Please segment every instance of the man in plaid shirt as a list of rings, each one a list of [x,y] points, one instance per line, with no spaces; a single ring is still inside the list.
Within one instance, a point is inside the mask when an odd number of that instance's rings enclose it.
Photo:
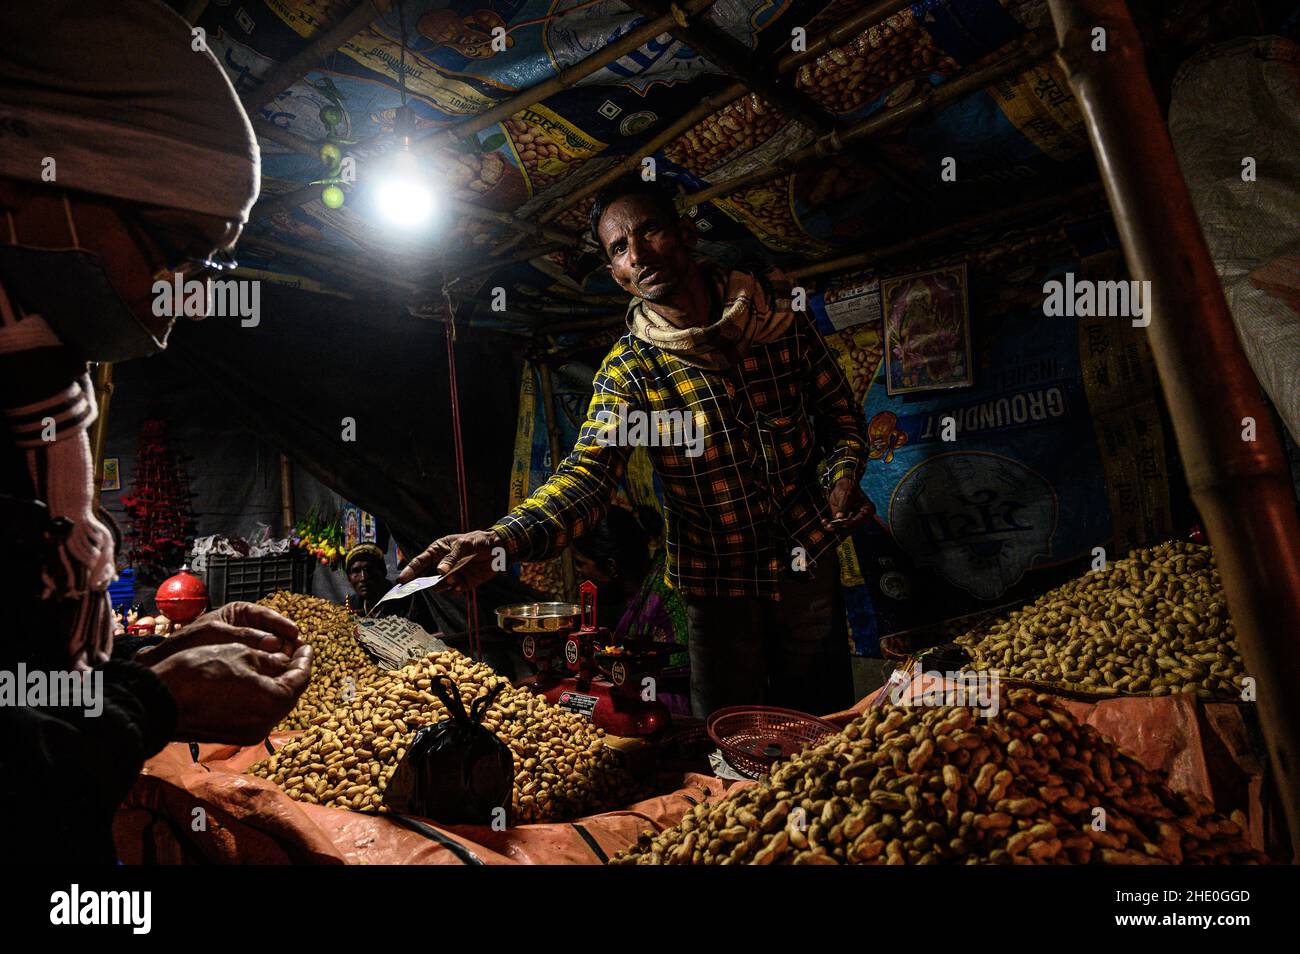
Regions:
[[[780,273],[728,272],[693,261],[694,228],[659,187],[632,176],[605,189],[592,207],[592,232],[606,252],[613,279],[634,297],[628,313],[629,331],[612,347],[595,376],[593,399],[573,451],[543,486],[489,529],[441,538],[403,570],[402,581],[436,570],[442,574],[467,555],[475,558],[452,580],[457,589],[476,585],[491,576],[494,550],[520,562],[550,559],[601,519],[624,473],[633,444],[646,444],[665,494],[668,581],[681,591],[687,607],[693,709],[701,716],[726,705],[766,703],[822,712],[851,703],[851,677],[838,588],[837,538],[875,513],[858,486],[867,455],[865,420],[838,367],[807,314],[792,312],[789,284]]]

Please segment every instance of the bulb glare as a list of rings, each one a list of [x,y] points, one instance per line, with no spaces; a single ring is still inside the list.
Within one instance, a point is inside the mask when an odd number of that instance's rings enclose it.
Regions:
[[[383,183],[377,190],[377,204],[382,215],[393,224],[405,227],[417,226],[427,221],[431,216],[433,205],[433,198],[431,192],[416,180],[395,174]]]

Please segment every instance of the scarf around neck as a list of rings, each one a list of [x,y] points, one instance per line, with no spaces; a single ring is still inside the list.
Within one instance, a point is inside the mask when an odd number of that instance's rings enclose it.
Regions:
[[[713,293],[714,311],[706,325],[681,328],[667,321],[642,299],[634,297],[627,312],[627,326],[636,337],[663,350],[689,365],[709,371],[725,371],[737,363],[753,346],[770,343],[786,332],[792,320],[790,280],[778,269],[771,269],[762,277],[740,269],[727,272],[711,264],[700,266]]]

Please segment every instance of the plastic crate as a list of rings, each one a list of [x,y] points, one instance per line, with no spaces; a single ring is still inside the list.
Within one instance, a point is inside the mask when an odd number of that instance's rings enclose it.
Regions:
[[[289,554],[241,558],[224,555],[208,555],[206,581],[210,607],[214,608],[235,600],[255,601],[270,593],[281,590],[299,593],[309,593],[316,561],[302,551]]]
[[[136,602],[135,587],[135,577],[134,570],[128,567],[119,571],[119,577],[109,585],[110,603],[114,608],[121,606],[129,607]]]

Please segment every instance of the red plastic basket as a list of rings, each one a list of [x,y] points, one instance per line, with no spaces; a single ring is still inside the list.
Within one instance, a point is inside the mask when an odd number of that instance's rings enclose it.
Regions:
[[[741,772],[754,778],[764,775],[775,761],[786,758],[839,732],[841,727],[806,713],[773,707],[737,706],[719,709],[708,718],[707,727],[708,736],[721,750],[728,763]]]

